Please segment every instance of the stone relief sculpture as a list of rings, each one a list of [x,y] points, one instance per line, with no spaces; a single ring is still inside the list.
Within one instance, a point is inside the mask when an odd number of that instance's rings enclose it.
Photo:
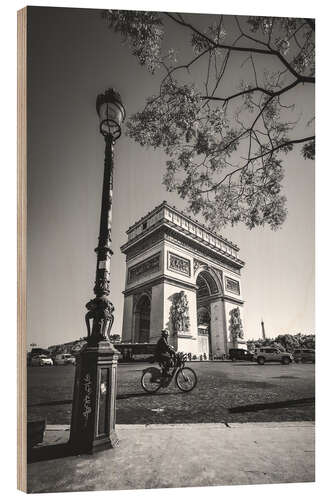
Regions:
[[[230,319],[229,323],[230,327],[230,334],[233,341],[237,341],[238,338],[244,339],[244,334],[241,317],[240,314],[240,310],[238,306],[230,311]]]
[[[205,266],[206,269],[208,267],[206,263],[197,259],[194,259],[194,271],[195,273],[200,266]]]
[[[168,269],[170,269],[185,275],[189,276],[191,275],[190,270],[190,261],[187,259],[181,256],[175,254],[171,252],[168,252]]]
[[[128,269],[128,283],[131,283],[142,277],[150,274],[159,270],[160,266],[161,255],[159,251],[158,253],[147,259],[133,266]]]
[[[189,317],[189,311],[188,300],[186,295],[184,291],[180,291],[179,293],[174,294],[173,298],[173,302],[171,308],[171,316],[173,329],[176,334],[183,332],[188,332],[190,324]]]
[[[236,294],[240,295],[240,288],[239,281],[235,280],[231,279],[233,278],[226,277],[225,280],[225,286],[226,290],[228,290]]]

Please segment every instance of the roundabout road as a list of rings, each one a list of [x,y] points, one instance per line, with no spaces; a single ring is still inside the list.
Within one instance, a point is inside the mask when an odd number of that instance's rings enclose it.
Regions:
[[[292,364],[287,366],[271,363],[260,366],[255,363],[243,362],[192,362],[186,364],[196,371],[198,378],[198,385],[191,393],[183,394],[173,383],[167,389],[163,389],[152,395],[144,393],[140,384],[141,373],[144,368],[151,365],[142,363],[118,364],[117,420],[117,424],[186,423],[231,422],[266,422],[314,420],[315,364]],[[46,417],[49,424],[70,424],[72,392],[75,368],[71,366],[28,368],[28,417]]]

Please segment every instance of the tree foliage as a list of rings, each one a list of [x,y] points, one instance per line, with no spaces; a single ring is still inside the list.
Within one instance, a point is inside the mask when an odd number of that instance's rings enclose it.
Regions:
[[[286,199],[282,192],[284,173],[284,158],[297,144],[301,144],[300,153],[306,159],[313,160],[315,155],[314,116],[306,116],[306,124],[299,130],[299,112],[290,101],[290,96],[315,83],[314,21],[310,19],[214,16],[199,16],[165,13],[110,10],[104,13],[108,25],[128,43],[133,54],[147,70],[160,76],[160,85],[156,95],[148,96],[144,108],[131,116],[127,125],[127,134],[141,145],[163,150],[168,156],[164,181],[167,190],[177,192],[180,197],[188,201],[188,209],[195,214],[201,214],[212,229],[218,229],[227,224],[243,223],[250,228],[266,224],[276,230],[286,219]],[[189,41],[189,47],[183,47],[179,50],[168,46],[170,35],[176,26],[183,30]],[[204,17],[209,23],[202,27]],[[193,24],[200,17],[201,23]]]
[[[315,349],[315,335],[306,335],[299,333],[295,335],[287,334],[281,334],[274,338],[268,339],[262,339],[252,340],[248,341],[248,348],[251,348],[263,346],[267,346],[276,347],[280,349],[288,352],[292,352],[296,349],[301,348],[308,348]]]

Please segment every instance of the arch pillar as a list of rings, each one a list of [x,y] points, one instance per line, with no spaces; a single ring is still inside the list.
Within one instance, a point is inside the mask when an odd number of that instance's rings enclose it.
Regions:
[[[227,332],[225,320],[225,311],[224,304],[222,298],[215,299],[217,300],[212,299],[210,303],[211,325],[211,338],[212,352],[213,356],[220,357],[227,354]]]
[[[127,295],[124,299],[123,323],[122,330],[122,340],[125,342],[134,342],[134,317],[133,310],[134,306],[133,302],[133,295]]]
[[[163,283],[160,283],[153,286],[152,285],[151,303],[151,311],[150,334],[150,342],[156,343],[160,337],[162,328],[165,328],[164,321],[164,288]]]

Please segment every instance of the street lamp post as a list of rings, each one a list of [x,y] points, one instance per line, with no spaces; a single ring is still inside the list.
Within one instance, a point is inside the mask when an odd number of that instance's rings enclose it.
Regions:
[[[111,232],[114,153],[114,144],[121,134],[121,125],[125,117],[125,110],[119,94],[112,89],[108,89],[104,94],[97,95],[96,107],[100,122],[100,131],[105,140],[105,152],[103,185],[98,246],[95,250],[97,254],[96,276],[94,289],[95,297],[86,304],[88,311],[85,317],[87,328],[87,341],[77,358],[74,387],[73,403],[70,438],[70,446],[75,453],[90,453],[114,447],[118,444],[115,428],[116,382],[118,352],[114,348],[110,340],[110,334],[114,318],[114,306],[108,298],[110,291]]]

